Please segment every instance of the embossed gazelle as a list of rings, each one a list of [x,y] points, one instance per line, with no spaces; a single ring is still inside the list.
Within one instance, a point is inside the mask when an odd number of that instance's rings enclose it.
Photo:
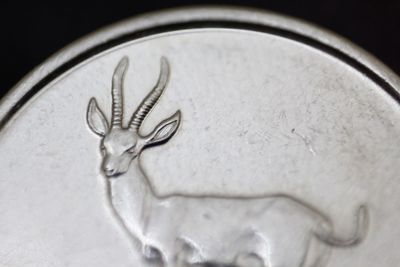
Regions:
[[[180,111],[165,119],[149,134],[145,136],[140,133],[140,127],[146,117],[162,95],[169,79],[169,63],[165,58],[161,58],[161,70],[158,82],[134,113],[127,128],[123,126],[123,101],[122,97],[124,76],[128,66],[128,58],[123,58],[115,69],[112,81],[112,115],[111,127],[93,97],[90,101],[87,113],[87,121],[91,130],[102,138],[100,147],[103,154],[102,170],[108,178],[109,194],[112,208],[134,243],[139,246],[143,253],[142,262],[137,265],[141,267],[154,262],[167,267],[192,266],[208,266],[221,264],[244,267],[258,266],[263,267],[320,267],[324,266],[332,247],[346,247],[356,245],[364,238],[367,231],[368,217],[366,206],[362,205],[357,212],[354,233],[348,238],[340,238],[335,236],[330,219],[311,206],[291,196],[280,194],[249,197],[222,195],[177,195],[161,196],[155,192],[140,165],[140,154],[146,148],[167,142],[177,132],[181,119]]]

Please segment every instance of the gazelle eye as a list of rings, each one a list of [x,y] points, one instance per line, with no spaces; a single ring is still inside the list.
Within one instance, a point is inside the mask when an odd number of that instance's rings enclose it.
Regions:
[[[133,146],[126,151],[129,153],[134,153],[135,151],[135,147],[137,146]]]

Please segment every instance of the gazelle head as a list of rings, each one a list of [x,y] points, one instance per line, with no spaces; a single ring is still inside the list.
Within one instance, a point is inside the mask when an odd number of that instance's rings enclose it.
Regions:
[[[156,85],[144,99],[134,113],[127,127],[123,127],[123,83],[125,74],[127,70],[129,61],[125,56],[119,63],[114,72],[112,80],[112,106],[111,127],[103,113],[99,107],[95,98],[91,98],[87,111],[87,122],[91,130],[96,134],[102,138],[100,147],[103,155],[102,169],[107,177],[116,177],[121,174],[126,173],[132,160],[139,156],[145,148],[167,142],[176,132],[179,126],[181,115],[179,109],[175,114],[159,123],[157,127],[149,134],[145,136],[140,134],[140,128],[144,120],[160,98],[167,84],[169,77],[169,65],[166,58],[161,58],[161,69],[158,81]]]

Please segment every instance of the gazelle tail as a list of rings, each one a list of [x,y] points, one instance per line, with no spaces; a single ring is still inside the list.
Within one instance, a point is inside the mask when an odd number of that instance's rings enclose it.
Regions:
[[[320,227],[319,231],[314,234],[319,240],[328,245],[336,247],[347,247],[357,245],[365,239],[368,230],[369,222],[369,213],[367,207],[363,205],[359,207],[356,217],[356,227],[353,235],[349,238],[342,238],[335,236],[331,228],[327,229],[327,227]]]

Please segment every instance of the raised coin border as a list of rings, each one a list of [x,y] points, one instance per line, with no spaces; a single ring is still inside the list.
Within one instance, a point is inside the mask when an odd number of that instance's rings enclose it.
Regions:
[[[105,28],[89,35],[59,51],[27,75],[0,100],[0,131],[4,129],[16,113],[33,97],[43,88],[64,73],[94,56],[120,44],[157,34],[183,30],[212,28],[246,30],[270,34],[285,38],[302,43],[322,51],[348,64],[378,85],[396,101],[400,104],[400,77],[373,56],[349,41],[326,30],[300,20],[264,11],[234,7],[193,7],[168,10],[146,14],[135,18],[129,19]]]

